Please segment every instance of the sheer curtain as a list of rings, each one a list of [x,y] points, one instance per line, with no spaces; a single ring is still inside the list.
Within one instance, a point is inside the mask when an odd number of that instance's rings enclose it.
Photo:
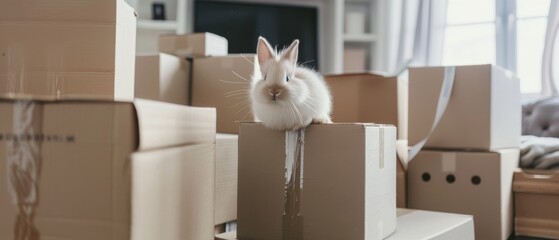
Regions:
[[[447,0],[420,0],[418,15],[416,25],[414,49],[411,60],[411,64],[419,66],[439,65],[442,63],[444,35],[444,31],[446,20],[447,4]]]
[[[446,18],[447,0],[380,0],[385,1],[386,11],[392,15],[385,24],[391,31],[384,32],[385,36],[380,45],[382,49],[378,61],[383,61],[376,70],[392,73],[398,73],[410,65],[417,66],[440,65],[442,61],[442,53],[444,37],[444,30]]]
[[[559,0],[553,0],[550,5],[545,42],[542,65],[542,87],[544,95],[557,95],[559,92],[558,86],[559,74],[559,54]]]

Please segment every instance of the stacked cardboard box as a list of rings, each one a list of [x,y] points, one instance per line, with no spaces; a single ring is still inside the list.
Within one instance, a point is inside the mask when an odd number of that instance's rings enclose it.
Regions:
[[[210,239],[213,234],[213,187],[215,123],[215,109],[185,107],[146,100],[138,100],[131,103],[95,101],[69,101],[49,102],[4,100],[0,104],[0,163],[0,190],[5,197],[0,198],[0,239],[14,239],[18,233],[27,232],[42,238],[99,239]]]
[[[333,124],[311,125],[304,130],[282,132],[268,129],[258,123],[241,123],[239,139],[238,212],[238,238],[244,239],[382,239],[393,233],[396,226],[396,154],[395,150],[396,130],[394,126],[355,123],[351,124]]]
[[[0,8],[0,82],[0,195],[5,197],[0,198],[0,239],[213,239],[214,213],[216,109],[184,106],[134,98],[134,61],[136,20],[134,10],[122,0],[80,1],[47,0],[38,4],[25,1],[9,1]],[[140,66],[147,69],[153,67],[152,75],[141,75],[152,82],[141,81],[136,85],[140,97],[186,104],[187,80],[173,74],[186,75],[184,61],[160,54],[148,59],[153,63]]]
[[[185,34],[181,35],[171,34],[161,35],[158,42],[158,48],[160,52],[175,55],[181,58],[203,57],[216,56],[224,56],[228,54],[228,43],[227,39],[212,33],[196,33],[194,34]]]
[[[519,80],[508,71],[489,65],[477,65],[455,67],[453,88],[442,89],[443,84],[448,68],[440,67],[411,68],[409,74],[409,145],[413,146],[425,140],[424,149],[408,164],[408,204],[410,208],[458,213],[474,215],[476,239],[507,239],[512,231],[512,183],[513,171],[518,165],[521,120],[520,105]],[[439,106],[444,99],[448,99],[447,106],[437,125],[433,124]],[[439,99],[443,91],[443,100]]]
[[[216,139],[216,154],[215,177],[215,225],[218,225],[237,220],[237,191],[238,169],[238,135],[234,134],[217,134]]]
[[[215,197],[215,219],[216,231],[221,231],[223,224],[237,220],[237,168],[238,156],[237,152],[238,136],[238,121],[252,119],[248,94],[251,80],[257,70],[256,54],[227,54],[228,44],[225,38],[209,33],[196,33],[183,35],[161,35],[159,41],[159,50],[165,53],[172,54],[179,58],[187,58],[190,65],[189,86],[189,105],[201,107],[211,107],[217,109],[217,138],[216,142]]]
[[[386,124],[391,124],[397,126],[398,136],[399,142],[403,139],[407,139],[407,106],[408,102],[407,97],[407,80],[403,77],[393,76],[379,73],[365,72],[363,73],[354,73],[334,75],[326,75],[325,79],[331,91],[334,100],[333,105],[332,120],[335,122],[370,122]],[[405,198],[405,190],[406,186],[405,177],[405,171],[401,164],[402,163],[398,163],[397,174],[397,181],[398,189],[397,199],[398,207],[402,208],[406,207]]]
[[[192,78],[193,72],[192,65],[193,59],[204,58],[212,56],[222,56],[227,55],[227,40],[224,38],[211,33],[196,33],[183,35],[169,34],[161,35],[159,39],[159,53],[149,54],[141,54],[136,57],[136,82],[135,91],[136,97],[186,105],[192,105],[192,95],[204,95],[208,92],[195,91],[199,94],[192,94],[193,91],[192,86],[195,82]]]
[[[407,82],[405,78],[377,73],[355,73],[336,75],[326,75],[325,79],[331,91],[332,96],[334,100],[332,118],[333,122],[371,122],[385,124],[391,124],[398,127],[398,139],[407,139]]]
[[[136,70],[135,74],[136,78],[135,91],[136,98],[141,98],[155,100],[177,104],[188,105],[190,100],[190,81],[189,81],[191,66],[190,62],[175,56],[163,53],[157,53],[153,54],[144,54],[136,56]]]
[[[48,100],[63,99],[91,99],[132,100],[134,96],[134,66],[136,19],[134,10],[122,0],[82,1],[56,1],[51,0],[38,3],[24,1],[4,1],[0,10],[0,83],[0,97],[44,99]]]
[[[202,58],[194,58],[193,63],[192,92],[192,105],[203,107],[216,107],[218,116],[217,123],[217,131],[221,133],[238,134],[239,130],[239,121],[243,120],[248,121],[252,120],[251,105],[250,107],[249,96],[250,82],[252,78],[258,71],[258,62],[255,54],[232,54],[232,55]]]
[[[218,133],[238,134],[238,122],[242,120],[252,120],[249,98],[250,83],[253,77],[258,74],[258,64],[255,54],[227,54],[227,39],[210,33],[195,33],[183,35],[161,35],[159,41],[159,50],[165,53],[172,54],[180,58],[187,58],[191,63],[191,67],[189,79],[189,105],[203,107],[213,107],[218,110],[217,129]]]

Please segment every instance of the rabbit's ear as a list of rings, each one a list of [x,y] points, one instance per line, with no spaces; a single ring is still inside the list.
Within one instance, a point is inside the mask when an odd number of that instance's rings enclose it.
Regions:
[[[292,65],[296,66],[298,58],[298,54],[299,40],[297,39],[293,41],[293,42],[288,48],[282,51],[281,58],[289,61]]]
[[[275,52],[270,45],[266,39],[262,37],[259,37],[258,42],[257,50],[258,60],[261,67],[266,61],[275,58]]]

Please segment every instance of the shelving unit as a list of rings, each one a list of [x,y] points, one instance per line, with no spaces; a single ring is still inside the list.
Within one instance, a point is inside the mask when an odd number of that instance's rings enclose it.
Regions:
[[[346,34],[348,33],[344,34],[344,41],[347,42],[363,42],[367,43],[374,42],[377,40],[377,36],[376,35],[371,33],[357,34]]]
[[[274,4],[288,4],[317,7],[321,13],[319,21],[320,43],[319,48],[322,73],[344,73],[344,57],[346,50],[363,50],[360,54],[364,60],[363,70],[375,70],[385,60],[385,46],[389,44],[386,33],[390,28],[385,15],[390,5],[392,0],[221,0],[223,1]],[[137,43],[137,53],[156,52],[158,35],[166,33],[187,33],[192,31],[193,21],[193,9],[195,0],[125,0],[135,8],[138,14]],[[362,11],[365,16],[364,22],[365,28],[362,33],[345,33],[346,12],[354,10]],[[153,2],[161,2],[166,4],[167,21],[151,20],[151,6]]]
[[[377,46],[377,30],[375,18],[377,9],[377,0],[344,0],[343,8],[344,7],[342,20],[343,24],[343,71],[346,72],[367,71],[373,69],[373,65]]]
[[[158,20],[154,20],[138,19],[137,24],[138,31],[139,30],[145,29],[154,30],[165,30],[176,31],[178,27],[178,25],[177,21],[168,20],[164,21]]]
[[[131,6],[135,8],[138,14],[137,27],[137,43],[136,52],[140,53],[151,52],[157,52],[157,42],[159,34],[172,33],[182,34],[187,32],[187,20],[188,2],[193,0],[126,0]],[[167,20],[152,20],[151,11],[151,7],[154,2],[165,4],[165,7]],[[175,9],[177,11],[169,11]]]

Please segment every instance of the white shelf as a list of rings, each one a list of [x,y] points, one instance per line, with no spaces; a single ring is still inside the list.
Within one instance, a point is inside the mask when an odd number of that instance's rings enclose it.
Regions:
[[[137,24],[138,29],[162,30],[167,30],[176,31],[178,27],[178,25],[177,21],[169,20],[154,20],[138,19]]]
[[[377,36],[374,34],[344,34],[344,41],[349,42],[373,42],[377,40]]]

